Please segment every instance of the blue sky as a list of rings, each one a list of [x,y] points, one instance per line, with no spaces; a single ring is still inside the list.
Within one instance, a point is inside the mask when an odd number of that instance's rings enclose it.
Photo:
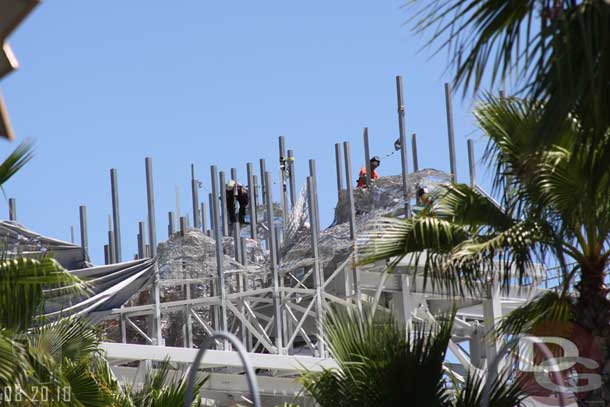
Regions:
[[[17,198],[18,221],[41,233],[69,241],[71,224],[75,226],[78,243],[78,205],[88,206],[90,254],[94,261],[102,263],[108,216],[111,212],[109,168],[118,169],[122,236],[124,260],[136,253],[137,222],[146,218],[144,156],[153,157],[156,197],[158,241],[167,237],[167,212],[175,209],[175,188],[180,187],[182,213],[190,212],[190,163],[194,163],[204,186],[199,195],[207,200],[211,163],[226,171],[235,166],[243,176],[246,162],[266,158],[268,167],[277,175],[277,136],[285,135],[288,148],[295,149],[298,184],[303,185],[310,157],[318,161],[320,209],[324,224],[330,223],[335,202],[334,142],[351,141],[354,171],[363,164],[362,128],[368,125],[373,155],[389,153],[398,134],[394,75],[404,76],[407,133],[417,132],[420,167],[449,168],[443,83],[451,77],[446,73],[447,55],[443,53],[431,59],[431,50],[420,52],[424,40],[410,32],[404,24],[409,16],[399,1],[334,0],[301,2],[267,1],[206,2],[193,0],[146,1],[44,1],[9,40],[22,67],[0,83],[18,139],[33,138],[37,143],[36,158],[4,187],[8,196]],[[485,145],[471,117],[472,100],[454,96],[454,108],[459,180],[468,181],[466,138],[475,138],[478,157]],[[399,174],[400,164],[397,154],[381,163],[380,174]],[[7,155],[14,146],[2,141],[2,154]],[[7,202],[2,199],[0,211],[8,217]]]

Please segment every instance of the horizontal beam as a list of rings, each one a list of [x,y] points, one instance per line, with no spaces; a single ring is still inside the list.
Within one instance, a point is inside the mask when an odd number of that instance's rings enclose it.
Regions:
[[[162,362],[168,357],[172,362],[189,364],[193,362],[199,349],[145,345],[104,342],[100,345],[105,352],[109,361],[146,360]],[[339,367],[333,359],[322,359],[309,356],[281,355],[254,353],[247,353],[248,358],[254,369],[279,370],[299,374],[306,370],[317,372]],[[243,368],[238,352],[232,351],[210,350],[206,351],[201,366],[205,368],[226,367]]]

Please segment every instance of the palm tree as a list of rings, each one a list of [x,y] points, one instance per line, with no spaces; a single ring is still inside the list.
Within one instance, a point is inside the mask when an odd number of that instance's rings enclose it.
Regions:
[[[449,51],[455,85],[463,87],[464,94],[469,90],[478,91],[488,77],[491,88],[496,82],[513,81],[522,98],[545,102],[543,124],[535,136],[547,140],[559,131],[557,119],[576,112],[583,127],[579,135],[591,140],[602,140],[610,127],[610,2],[603,0],[443,0],[424,1],[409,0],[413,11],[413,25],[416,32],[432,32],[427,43]]]
[[[481,377],[469,375],[461,385],[451,391],[446,387],[452,382],[445,377],[444,361],[453,323],[453,317],[446,318],[436,325],[418,324],[413,330],[406,332],[391,315],[371,317],[369,312],[332,312],[326,322],[327,338],[331,353],[338,365],[338,369],[304,373],[301,379],[308,394],[322,407],[353,407],[413,405],[417,406],[460,407],[480,407],[484,382]],[[507,407],[519,406],[525,397],[518,382],[510,384],[499,376],[491,386],[489,405]]]
[[[546,294],[513,315],[501,325],[505,333],[524,332],[544,320],[571,320],[588,330],[601,345],[605,361],[610,360],[610,302],[604,281],[610,258],[610,154],[610,133],[596,142],[584,142],[580,136],[584,130],[579,116],[575,114],[560,122],[559,131],[550,145],[534,136],[544,124],[544,106],[520,100],[488,98],[474,113],[478,124],[488,138],[485,156],[494,173],[494,191],[502,194],[501,205],[478,189],[459,184],[446,185],[436,196],[432,205],[414,218],[403,220],[387,218],[372,224],[370,230],[361,237],[360,254],[364,262],[394,258],[394,263],[406,255],[426,259],[423,273],[428,281],[455,294],[475,291],[480,296],[481,282],[499,282],[505,287],[516,282],[528,284],[528,272],[536,260],[556,263],[563,273],[563,284],[558,293]],[[602,397],[609,392],[600,390],[587,393],[587,400],[610,402]],[[605,391],[610,389],[608,378],[603,376]],[[571,284],[577,280],[575,295],[570,292]]]

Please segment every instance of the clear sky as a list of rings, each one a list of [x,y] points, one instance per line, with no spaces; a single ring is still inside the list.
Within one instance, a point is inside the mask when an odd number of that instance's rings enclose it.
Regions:
[[[85,204],[88,209],[90,254],[95,262],[103,263],[103,246],[107,238],[107,215],[111,213],[109,168],[118,169],[123,258],[131,258],[136,251],[137,222],[146,218],[144,156],[153,157],[158,240],[167,238],[167,212],[175,209],[175,188],[181,188],[181,213],[191,212],[190,189],[190,164],[195,163],[198,177],[204,182],[199,196],[207,201],[212,163],[227,171],[235,166],[243,176],[246,162],[265,158],[277,179],[278,157],[277,136],[285,135],[288,148],[295,149],[298,186],[304,183],[309,158],[317,159],[320,210],[324,225],[331,222],[335,199],[334,142],[351,141],[354,173],[363,162],[362,129],[368,125],[372,152],[382,156],[392,151],[398,132],[394,75],[404,76],[407,133],[417,132],[420,166],[449,170],[443,83],[449,79],[445,52],[431,59],[431,50],[420,52],[424,40],[410,32],[404,24],[409,17],[400,0],[375,1],[349,0],[294,2],[280,0],[216,2],[196,0],[150,1],[48,0],[42,3],[9,40],[22,67],[0,83],[18,139],[33,138],[37,143],[36,157],[4,187],[8,197],[16,197],[19,222],[40,233],[69,241],[70,225],[74,225],[78,242],[78,205]],[[454,96],[454,107],[459,181],[468,181],[466,139],[474,137],[479,158],[485,142],[473,126],[472,100]],[[398,153],[381,163],[381,174],[400,174]],[[0,141],[3,156],[16,146]],[[8,218],[7,202],[2,198],[0,211]]]

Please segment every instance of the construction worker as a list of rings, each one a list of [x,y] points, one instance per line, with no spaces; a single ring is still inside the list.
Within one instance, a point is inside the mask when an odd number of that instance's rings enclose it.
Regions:
[[[249,202],[248,192],[246,188],[234,180],[230,180],[226,185],[226,191],[227,209],[230,223],[232,224],[236,222],[236,200],[239,204],[239,221],[242,226],[250,223],[245,221],[246,209]]]
[[[375,156],[370,159],[371,176],[371,180],[375,180],[379,178],[378,174],[375,170],[380,166],[380,160],[379,156]],[[357,183],[357,188],[367,188],[366,179],[367,171],[366,166],[363,166],[359,173],[359,177]]]

